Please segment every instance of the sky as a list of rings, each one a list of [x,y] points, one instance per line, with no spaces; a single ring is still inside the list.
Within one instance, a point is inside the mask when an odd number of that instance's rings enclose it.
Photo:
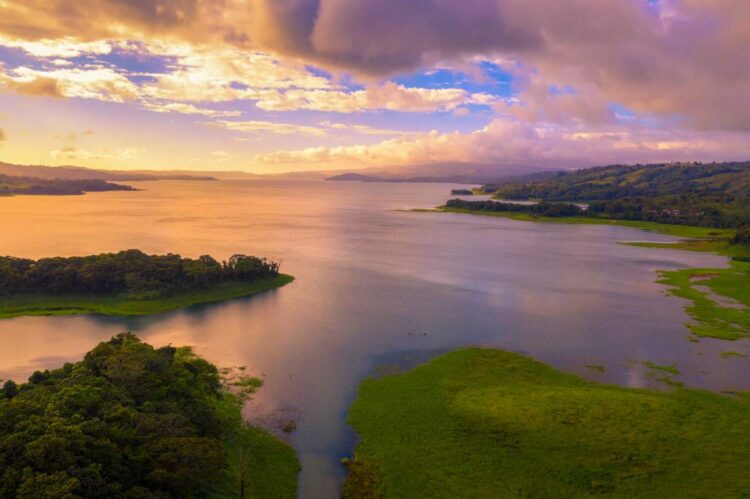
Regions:
[[[25,164],[76,165],[112,169],[240,170],[262,173],[406,166],[445,162],[521,165],[570,168],[613,163],[750,160],[750,0],[175,0],[0,0],[0,161]]]

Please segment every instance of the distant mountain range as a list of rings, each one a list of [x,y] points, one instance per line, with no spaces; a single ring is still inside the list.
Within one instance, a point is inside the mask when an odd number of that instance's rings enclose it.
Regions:
[[[0,174],[15,177],[26,177],[47,180],[91,180],[114,181],[178,180],[191,180],[202,181],[217,180],[214,176],[200,174],[192,174],[180,171],[161,172],[155,171],[129,171],[101,170],[75,166],[62,166],[22,165],[0,162]]]
[[[286,172],[275,174],[258,174],[241,171],[200,171],[178,170],[159,171],[153,170],[139,170],[131,171],[95,169],[77,166],[22,165],[0,162],[0,175],[35,178],[46,180],[95,180],[123,182],[163,180],[184,180],[197,181],[259,179],[263,178],[304,180],[321,179],[344,181],[385,182],[431,182],[484,184],[501,181],[507,178],[553,170],[559,172],[560,168],[523,165],[497,165],[466,163],[446,163],[405,166],[356,169],[343,173],[339,170],[330,170],[291,172]]]
[[[330,176],[326,180],[337,181],[385,182],[435,182],[473,184],[484,184],[500,182],[506,179],[526,175],[550,172],[551,168],[539,166],[521,165],[500,165],[465,163],[438,163],[440,164],[418,165],[406,167],[372,168],[354,171]],[[554,169],[556,173],[561,169]]]

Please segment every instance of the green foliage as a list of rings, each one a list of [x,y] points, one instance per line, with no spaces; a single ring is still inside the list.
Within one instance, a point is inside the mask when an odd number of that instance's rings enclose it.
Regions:
[[[570,217],[585,215],[585,210],[574,204],[552,203],[542,202],[534,204],[529,204],[509,203],[489,201],[469,201],[458,199],[453,199],[446,203],[446,208],[474,211],[504,212],[515,213],[525,213],[537,216],[552,217]]]
[[[217,369],[188,350],[169,347],[154,349],[129,334],[122,334],[98,346],[86,355],[83,361],[53,371],[35,372],[19,390],[16,396],[0,401],[0,461],[3,472],[0,478],[0,497],[199,497],[226,465],[221,439],[223,429],[214,407],[221,395]]]
[[[670,286],[670,293],[690,301],[685,311],[695,320],[689,327],[696,336],[730,340],[738,340],[750,336],[750,263],[734,259],[728,269],[706,269],[694,268],[662,272],[660,283]]]
[[[739,245],[750,246],[750,227],[746,226],[739,229],[733,239],[734,243]]]
[[[527,221],[543,223],[595,225],[613,225],[627,227],[680,237],[693,238],[708,238],[726,245],[734,234],[733,230],[681,225],[673,225],[647,221],[614,219],[583,216],[559,217],[549,217],[526,212],[510,211],[471,210],[458,208],[451,208],[447,206],[442,206],[435,209],[418,209],[410,210],[411,212],[430,213],[438,212],[447,213],[456,213],[497,217],[520,221]],[[643,245],[660,245],[663,243],[646,243]]]
[[[147,299],[140,296],[134,297],[126,295],[113,296],[86,294],[88,295],[22,294],[0,299],[0,318],[34,315],[51,315],[96,314],[126,316],[155,314],[189,306],[220,301],[247,296],[283,286],[293,281],[294,277],[281,273],[277,277],[257,279],[248,282],[242,281],[231,281],[217,284],[209,288],[182,291],[166,296],[151,297]]]
[[[499,185],[485,186],[484,190],[501,199],[538,199],[549,202],[589,202],[587,216],[678,224],[730,228],[737,228],[750,225],[750,162],[737,163],[705,164],[698,163],[641,165],[616,165],[564,172],[539,180],[534,178],[517,180]]]
[[[0,498],[110,497],[115,498],[182,498],[216,496],[239,497],[235,473],[237,452],[244,451],[243,471],[255,479],[249,483],[245,497],[294,497],[298,464],[291,449],[262,430],[245,426],[241,418],[241,400],[224,390],[217,369],[187,348],[166,347],[155,349],[128,333],[119,335],[93,349],[82,361],[52,371],[36,372],[10,396],[7,382],[0,397]],[[275,492],[266,478],[271,477],[283,493]]]
[[[278,276],[279,264],[253,256],[235,255],[222,264],[206,254],[197,259],[184,258],[174,254],[162,255],[148,255],[135,249],[125,251],[82,257],[67,257],[44,258],[36,261],[11,257],[0,257],[0,293],[8,295],[27,293],[69,294],[82,293],[109,295],[125,294],[132,298],[150,298],[169,295],[181,291],[206,288],[230,281],[250,281]]]
[[[612,497],[745,497],[750,491],[750,396],[729,397],[702,391],[677,388],[670,392],[626,388],[589,382],[529,358],[499,350],[467,349],[449,353],[406,374],[363,381],[349,418],[361,439],[349,468],[352,474],[344,490],[346,497],[585,497],[597,495]]]

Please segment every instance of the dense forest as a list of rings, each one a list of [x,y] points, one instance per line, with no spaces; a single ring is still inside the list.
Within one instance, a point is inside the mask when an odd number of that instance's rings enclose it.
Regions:
[[[126,185],[117,184],[96,179],[65,180],[51,179],[45,179],[29,177],[19,177],[0,174],[0,196],[17,195],[21,194],[30,195],[80,195],[86,192],[119,191],[128,191],[136,189]]]
[[[222,384],[222,377],[216,367],[195,355],[187,348],[164,347],[155,349],[127,332],[98,345],[79,362],[52,371],[36,372],[22,386],[8,380],[0,391],[0,498],[171,498],[207,497],[224,482],[233,483],[231,442],[241,430],[240,406]],[[257,445],[251,452],[263,452]],[[292,478],[296,472],[292,461]]]
[[[87,293],[111,295],[126,295],[133,298],[151,298],[169,295],[180,291],[208,288],[229,281],[249,281],[278,276],[279,264],[266,259],[238,254],[223,262],[219,262],[207,254],[196,259],[186,258],[174,254],[162,255],[148,255],[138,250],[132,249],[120,252],[81,257],[57,257],[35,260],[10,257],[0,257],[0,295],[10,295],[22,293],[45,293],[58,294]]]
[[[580,216],[586,213],[585,209],[575,204],[563,203],[549,203],[544,201],[533,204],[528,204],[512,203],[492,201],[470,201],[458,199],[448,200],[446,204],[448,208],[473,211],[505,212],[518,213],[527,213],[533,215],[552,217],[561,217]]]
[[[520,178],[506,183],[483,186],[484,192],[491,193],[498,199],[519,200],[537,199],[549,202],[589,202],[588,216],[729,228],[735,228],[750,225],[750,162],[704,164],[698,163],[659,164],[650,165],[606,166],[553,174],[544,180]]]

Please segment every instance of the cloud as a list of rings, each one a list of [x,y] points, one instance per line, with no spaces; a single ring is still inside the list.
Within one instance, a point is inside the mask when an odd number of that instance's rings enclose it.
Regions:
[[[14,48],[18,48],[33,56],[38,57],[51,58],[55,57],[60,58],[56,62],[61,63],[65,63],[64,58],[71,58],[78,57],[85,54],[95,54],[97,55],[108,54],[112,51],[112,45],[105,41],[81,42],[72,37],[65,37],[58,39],[44,39],[32,41],[20,39],[15,39],[4,36],[0,36],[0,45]]]
[[[59,97],[74,97],[101,100],[115,102],[122,102],[136,98],[139,92],[137,86],[128,79],[111,68],[101,67],[67,68],[48,71],[34,69],[22,66],[0,74],[0,83],[17,92],[26,94]]]
[[[55,159],[70,160],[78,160],[82,161],[107,159],[108,160],[125,160],[125,161],[137,159],[143,155],[146,151],[145,149],[136,147],[123,149],[115,151],[110,151],[105,149],[93,150],[71,146],[67,146],[50,151],[50,155]]]
[[[0,145],[6,141],[7,140],[7,136],[4,130],[2,129],[0,129]]]
[[[700,160],[736,160],[750,156],[750,143],[742,133],[661,130],[615,126],[605,126],[589,129],[558,127],[541,127],[516,121],[497,119],[481,130],[471,133],[439,133],[435,131],[387,140],[374,145],[364,146],[317,147],[258,155],[253,159],[257,165],[274,165],[280,168],[340,168],[356,166],[392,166],[446,162],[500,164],[526,164],[551,167],[578,167],[614,163]]]
[[[388,110],[406,112],[424,112],[449,111],[467,104],[490,104],[498,100],[494,97],[486,94],[472,93],[462,89],[450,88],[444,89],[410,88],[391,82],[380,85],[369,85],[365,89],[350,92],[314,90],[298,90],[294,89],[270,94],[261,97],[257,104],[259,108],[272,111],[305,110],[327,111],[345,113],[378,110]]]
[[[743,0],[565,0],[472,0],[465,2],[442,0],[151,0],[27,0],[23,2],[0,0],[0,44],[18,49],[38,60],[20,67],[0,68],[0,86],[25,94],[127,102],[150,111],[180,113],[212,119],[238,117],[243,111],[354,113],[376,112],[445,113],[446,119],[473,112],[476,105],[493,108],[496,120],[475,133],[438,133],[403,134],[361,125],[322,122],[317,126],[301,125],[284,113],[284,122],[217,120],[214,125],[239,133],[317,137],[347,134],[397,136],[374,145],[308,148],[260,155],[259,164],[290,165],[402,164],[437,161],[497,162],[528,161],[581,165],[607,162],[682,159],[731,159],[750,154],[747,146],[750,129],[750,2]],[[492,62],[513,75],[513,97],[505,99],[463,88],[413,88],[390,78],[439,67],[477,70],[477,61]],[[164,62],[164,70],[140,72],[103,61],[121,50]]]
[[[234,121],[218,120],[206,123],[207,125],[212,126],[222,127],[232,131],[255,134],[260,133],[269,133],[275,135],[301,135],[322,137],[326,135],[326,131],[322,128],[300,125],[263,121]]]
[[[192,115],[198,115],[214,117],[236,117],[242,115],[241,111],[224,111],[197,107],[189,103],[175,102],[149,102],[147,101],[142,103],[142,107],[147,110],[160,113],[176,113]]]
[[[364,135],[379,135],[383,136],[404,135],[412,134],[414,132],[410,132],[395,130],[374,128],[366,125],[356,124],[351,124],[335,123],[328,121],[322,121],[319,126],[340,132],[349,132]]]

